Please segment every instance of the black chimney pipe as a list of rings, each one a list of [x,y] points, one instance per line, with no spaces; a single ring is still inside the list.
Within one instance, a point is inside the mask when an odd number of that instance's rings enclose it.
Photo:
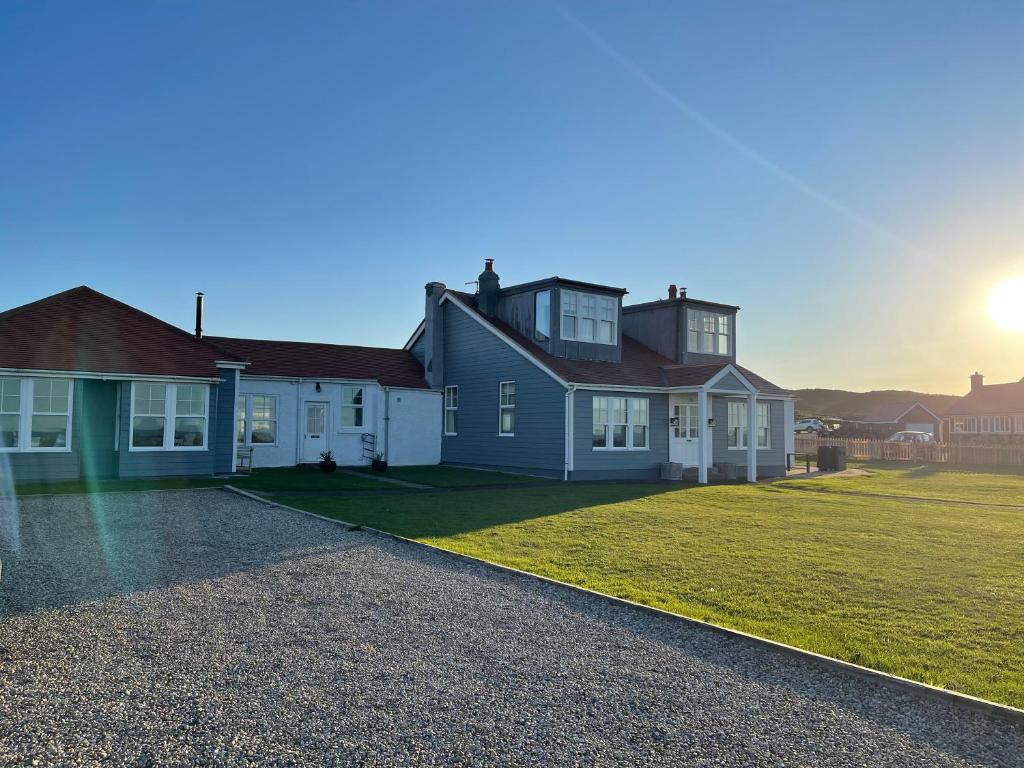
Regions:
[[[201,339],[203,334],[203,330],[202,326],[203,322],[203,308],[204,294],[201,292],[197,292],[196,297],[195,333],[196,339]]]

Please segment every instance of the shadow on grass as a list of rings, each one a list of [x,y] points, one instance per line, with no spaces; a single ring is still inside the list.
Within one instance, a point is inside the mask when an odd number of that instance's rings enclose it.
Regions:
[[[931,463],[918,464],[910,462],[876,460],[870,461],[856,462],[863,468],[869,471],[873,469],[902,472],[907,479],[920,479],[948,473],[962,473],[1000,475],[1019,477],[1024,476],[1024,468],[1018,467],[1009,467],[970,465],[939,464]]]
[[[698,492],[703,486],[655,482],[609,482],[592,484],[559,483],[536,487],[507,487],[499,489],[463,489],[442,493],[434,491],[343,498],[315,496],[275,496],[275,501],[339,520],[385,530],[410,538],[435,538],[453,536],[577,511],[581,509],[637,500],[667,493]],[[680,512],[685,511],[685,496],[680,501]]]

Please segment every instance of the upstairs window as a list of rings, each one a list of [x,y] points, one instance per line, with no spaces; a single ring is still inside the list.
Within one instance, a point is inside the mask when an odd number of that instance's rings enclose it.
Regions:
[[[561,339],[613,345],[617,343],[617,328],[618,300],[612,297],[562,290]]]
[[[346,428],[362,428],[364,424],[364,391],[362,387],[355,387],[347,386],[342,388],[341,427]]]
[[[688,341],[687,347],[689,352],[696,352],[721,355],[730,355],[732,350],[732,344],[734,317],[726,314],[692,309],[687,309]]]
[[[547,341],[550,337],[551,309],[551,290],[538,291],[535,296],[535,321],[534,336],[537,341]]]
[[[514,381],[500,382],[499,403],[499,436],[513,436],[515,431],[516,384]]]
[[[444,431],[445,435],[453,436],[457,434],[457,415],[459,403],[459,393],[457,385],[445,386],[444,395]]]

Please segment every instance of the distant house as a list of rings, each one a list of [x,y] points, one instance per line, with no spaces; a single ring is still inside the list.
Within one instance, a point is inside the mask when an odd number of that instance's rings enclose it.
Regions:
[[[17,481],[216,474],[234,471],[239,447],[252,447],[255,466],[291,465],[316,460],[321,450],[332,449],[342,464],[368,463],[370,453],[381,453],[394,463],[436,463],[440,453],[440,394],[427,386],[420,363],[403,350],[203,337],[201,329],[201,296],[197,298],[197,332],[188,332],[87,287],[83,286],[0,313],[0,482],[11,475]]]
[[[734,468],[739,479],[783,475],[793,428],[792,394],[736,363],[738,306],[691,299],[671,285],[667,299],[624,307],[625,289],[557,277],[504,287],[488,259],[474,296],[433,282],[426,286],[425,318],[405,345],[423,365],[430,385],[444,391],[442,462],[514,470],[574,480],[658,477],[663,464],[676,464],[704,483],[717,471],[727,477]]]
[[[899,431],[913,431],[924,432],[934,435],[937,439],[941,439],[943,418],[919,401],[881,404],[872,408],[867,412],[843,421],[841,425],[841,436],[885,439]]]
[[[1024,380],[1009,383],[985,385],[983,375],[976,372],[970,377],[971,387],[970,391],[947,408],[944,415],[946,433],[951,441],[981,444],[1024,444]]]

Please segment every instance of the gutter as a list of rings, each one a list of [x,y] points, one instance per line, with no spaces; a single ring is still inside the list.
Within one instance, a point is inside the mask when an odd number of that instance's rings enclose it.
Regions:
[[[569,481],[569,475],[573,468],[573,444],[574,422],[573,415],[575,387],[571,385],[566,389],[565,398],[565,453],[564,462],[563,481]]]

